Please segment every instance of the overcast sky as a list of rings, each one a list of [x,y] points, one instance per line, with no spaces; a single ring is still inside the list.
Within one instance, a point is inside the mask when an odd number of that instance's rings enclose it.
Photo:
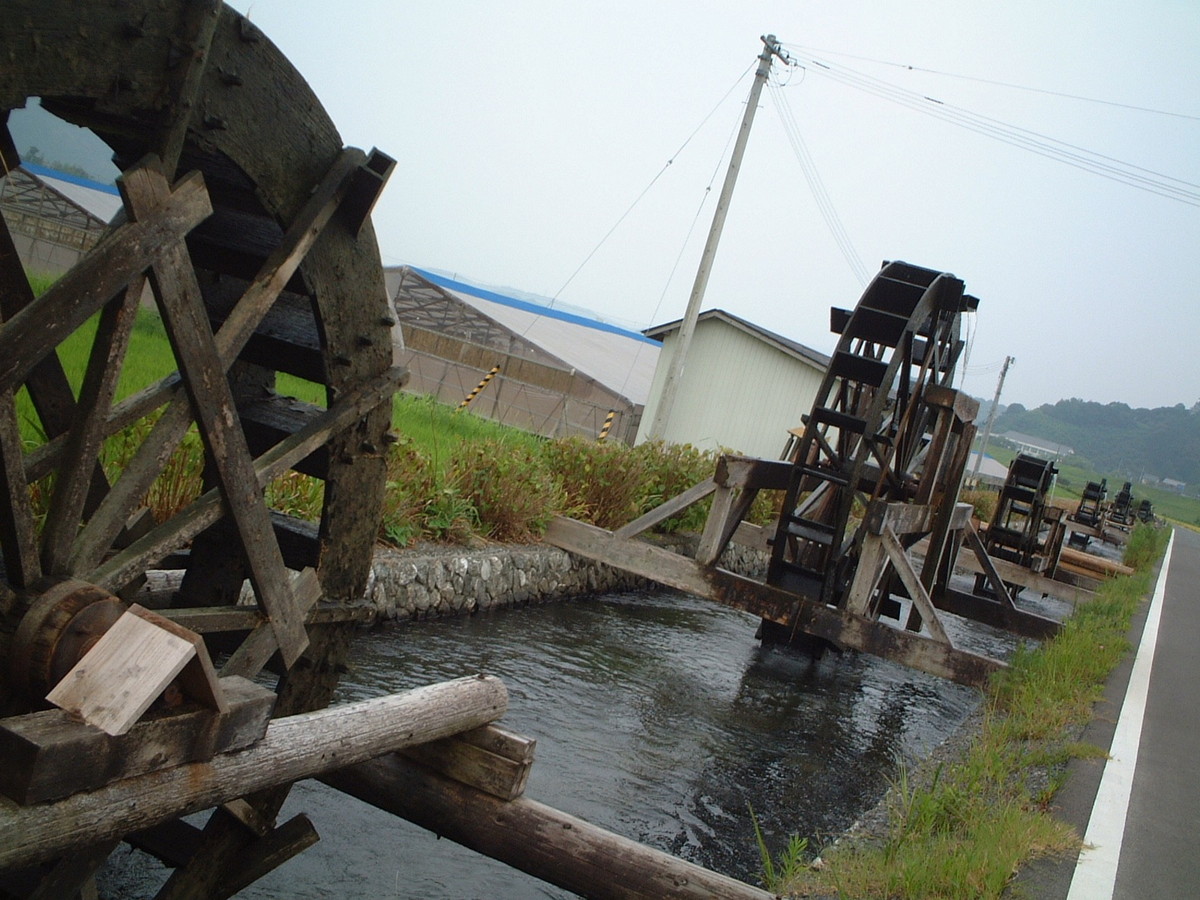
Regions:
[[[764,33],[774,33],[801,66],[773,65],[773,87],[764,91],[704,306],[719,307],[826,352],[835,345],[827,327],[829,305],[853,306],[864,288],[814,199],[784,121],[793,121],[849,244],[871,274],[888,258],[954,272],[979,299],[964,387],[990,399],[1005,355],[1015,356],[1001,401],[1035,405],[1069,397],[1153,407],[1200,400],[1200,277],[1194,272],[1200,244],[1200,8],[1196,0],[857,2],[667,0],[589,3],[542,0],[403,2],[376,0],[234,0],[308,79],[348,145],[385,150],[399,163],[374,215],[383,260],[446,271],[467,280],[546,295],[639,328],[678,318],[684,310]],[[1084,164],[1126,168],[1158,189],[1183,190],[1185,203],[1002,142],[878,96],[891,91],[925,109],[975,117],[1007,137],[1060,147]],[[848,85],[863,78],[873,93]]]

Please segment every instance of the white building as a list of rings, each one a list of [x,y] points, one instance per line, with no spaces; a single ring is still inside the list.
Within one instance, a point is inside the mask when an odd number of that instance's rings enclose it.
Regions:
[[[802,419],[811,409],[829,363],[828,356],[717,308],[700,314],[663,439],[673,443],[689,443],[702,449],[727,450],[768,459],[779,458],[787,443],[789,430],[802,427]],[[646,441],[678,337],[681,320],[648,329],[645,334],[663,342],[637,440]]]

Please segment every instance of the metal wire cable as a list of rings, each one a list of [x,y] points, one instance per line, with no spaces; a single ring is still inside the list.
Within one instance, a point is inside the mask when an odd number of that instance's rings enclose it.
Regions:
[[[812,71],[845,85],[992,138],[1117,182],[1190,205],[1200,206],[1200,185],[1123,161],[1026,129],[1003,122],[888,83],[852,69],[807,56],[803,61]]]

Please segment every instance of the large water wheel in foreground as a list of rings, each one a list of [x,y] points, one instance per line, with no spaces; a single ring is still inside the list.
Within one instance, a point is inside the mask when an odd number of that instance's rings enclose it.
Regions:
[[[126,619],[130,601],[166,647],[166,634],[206,635],[163,695],[151,688],[155,705],[206,701],[251,717],[271,708],[280,716],[327,705],[353,615],[342,604],[362,596],[381,512],[391,397],[403,374],[392,366],[393,328],[369,211],[393,164],[383,155],[346,148],[305,81],[256,27],[220,2],[140,0],[115,4],[11,0],[0,23],[0,146],[6,171],[20,163],[6,127],[8,112],[38,98],[46,111],[93,132],[113,149],[124,208],[99,244],[45,293],[34,298],[7,228],[0,222],[0,465],[5,495],[0,510],[4,576],[0,681],[7,716],[40,710],[48,693]],[[117,385],[138,359],[130,338],[147,283],[169,338],[176,370],[132,397],[113,402]],[[148,515],[143,498],[191,427],[204,443],[206,491],[160,522]],[[205,866],[228,857],[232,815],[227,811],[194,839],[202,842],[171,896],[224,896]],[[319,522],[290,519],[267,506],[263,488],[291,470],[314,476],[324,484]],[[0,891],[59,897],[64,862],[102,859],[114,842],[104,838],[54,864],[3,880]],[[55,776],[56,785],[6,784],[30,803],[97,786],[87,773],[105,765],[84,752],[73,774]],[[269,665],[282,675],[277,694],[213,697],[224,676],[255,677]],[[125,471],[107,477],[99,461],[104,443],[120,430],[138,437]],[[88,345],[81,385],[74,390],[55,350],[68,341]],[[280,372],[318,385],[325,402],[303,403],[277,391]],[[46,442],[32,449],[23,444],[17,418],[25,389]],[[286,790],[256,796],[243,808],[246,820],[270,825]],[[237,738],[225,733],[196,737],[175,762],[203,758]],[[149,570],[168,573],[167,589],[147,594],[142,585]],[[131,691],[110,668],[107,703]],[[248,581],[256,603],[236,605]],[[141,837],[146,844],[171,842],[152,830]],[[10,735],[6,767],[20,753]]]
[[[346,149],[305,82],[251,23],[216,0],[129,0],[119,3],[11,0],[0,19],[0,154],[9,170],[20,162],[7,129],[8,112],[37,97],[48,112],[91,130],[113,149],[124,210],[97,246],[43,295],[33,297],[6,227],[0,223],[0,544],[3,555],[0,615],[0,897],[94,897],[94,872],[122,840],[148,851],[173,869],[157,900],[212,900],[231,896],[318,840],[306,815],[276,822],[291,782],[312,777],[569,890],[595,897],[767,898],[767,893],[600,829],[522,797],[536,742],[493,726],[507,708],[507,691],[496,677],[473,675],[384,697],[328,706],[358,614],[381,513],[391,396],[404,376],[392,363],[393,326],[368,213],[393,164],[382,154]],[[171,451],[193,427],[204,446],[206,491],[156,522],[142,506],[146,490],[164,474]],[[134,395],[113,402],[120,381],[138,358],[131,336],[147,284],[166,328],[175,370]],[[319,521],[298,521],[268,507],[263,487],[292,471],[315,477],[324,485]],[[128,464],[116,474],[99,465],[103,447],[117,432],[134,437]],[[55,351],[66,343],[85,344],[87,362],[76,390]],[[280,375],[315,384],[325,402],[305,403],[281,395]],[[45,440],[26,448],[18,419],[27,393]],[[189,816],[211,809],[203,827]]]

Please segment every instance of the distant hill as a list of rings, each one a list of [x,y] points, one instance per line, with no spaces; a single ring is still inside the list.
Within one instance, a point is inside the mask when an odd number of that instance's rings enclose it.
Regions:
[[[993,434],[1015,431],[1067,445],[1089,460],[1100,473],[1111,472],[1110,481],[1126,473],[1134,476],[1149,475],[1186,482],[1193,490],[1200,482],[1200,401],[1189,410],[1182,404],[1152,409],[1130,407],[1123,403],[1102,404],[1078,399],[1069,399],[1031,409],[1015,403],[1004,408],[994,421]]]

